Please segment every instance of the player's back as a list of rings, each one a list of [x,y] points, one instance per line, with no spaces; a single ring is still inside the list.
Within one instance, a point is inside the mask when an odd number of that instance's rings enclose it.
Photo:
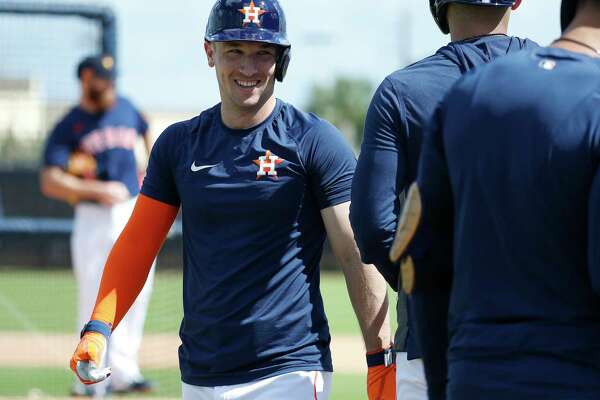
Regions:
[[[600,394],[600,298],[593,290],[588,269],[588,246],[597,245],[588,240],[588,207],[591,185],[600,163],[600,60],[557,49],[540,49],[533,52],[510,56],[485,67],[459,82],[445,101],[442,115],[444,148],[454,196],[454,274],[450,313],[450,380],[473,379],[462,361],[480,358],[491,360],[496,358],[495,368],[499,375],[483,377],[482,385],[489,377],[491,385],[515,385],[505,373],[517,375],[520,368],[529,375],[517,384],[534,386],[555,385],[553,393],[561,398],[573,387],[585,387],[588,393]],[[503,359],[516,364],[502,364],[497,361]],[[562,365],[560,375],[552,366]]]
[[[396,106],[401,112],[400,130],[399,134],[405,135],[397,140],[405,140],[406,164],[405,187],[415,179],[422,139],[423,130],[427,126],[436,107],[458,79],[464,74],[469,72],[500,57],[526,49],[538,48],[537,44],[530,40],[512,36],[500,35],[486,35],[480,37],[470,38],[459,41],[451,42],[441,48],[433,55],[395,72],[388,76],[387,80],[392,87],[392,92],[395,98],[401,105]],[[385,91],[385,82],[382,86]]]

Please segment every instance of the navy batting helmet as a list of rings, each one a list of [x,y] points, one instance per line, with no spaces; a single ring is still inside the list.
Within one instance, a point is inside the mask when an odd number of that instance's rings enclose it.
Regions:
[[[565,31],[575,17],[578,3],[578,0],[562,0],[561,9],[561,25],[562,31]]]
[[[248,41],[268,43],[273,44],[281,48],[277,61],[275,76],[278,81],[283,81],[290,61],[290,55],[291,45],[287,37],[285,15],[277,0],[230,0],[217,0],[211,11],[207,25],[205,39],[210,42],[239,41]]]
[[[429,0],[430,4],[430,8],[434,18],[441,31],[445,34],[449,34],[449,25],[446,16],[447,12],[447,8],[450,3],[459,3],[485,6],[506,7],[511,7],[517,3],[517,0]]]

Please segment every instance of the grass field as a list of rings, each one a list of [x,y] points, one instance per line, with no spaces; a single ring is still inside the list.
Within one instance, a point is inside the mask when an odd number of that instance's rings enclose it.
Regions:
[[[70,271],[51,271],[0,269],[0,331],[19,331],[36,332],[40,334],[51,333],[72,333],[75,329],[75,308],[76,290],[74,280]],[[0,396],[25,396],[33,390],[40,390],[45,394],[55,396],[65,396],[73,378],[65,368],[15,367],[6,368],[0,365]],[[181,274],[173,272],[157,273],[146,326],[146,333],[177,333],[181,319]],[[332,335],[360,335],[357,322],[349,302],[343,277],[339,274],[322,274],[322,291],[330,324]],[[364,375],[335,373],[332,400],[366,399]],[[147,376],[158,381],[160,388],[156,396],[163,397],[179,397],[179,371],[175,369],[144,370]],[[392,293],[391,300],[396,297]]]
[[[1,396],[25,396],[29,397],[33,394],[42,392],[45,396],[62,397],[67,395],[67,390],[72,383],[71,374],[64,370],[51,368],[30,368],[26,369],[14,368],[0,368]],[[362,400],[366,399],[365,385],[363,376],[335,373],[331,400]],[[179,370],[175,369],[145,370],[146,376],[158,382],[159,386],[158,391],[151,397],[170,398],[180,397],[179,380]]]

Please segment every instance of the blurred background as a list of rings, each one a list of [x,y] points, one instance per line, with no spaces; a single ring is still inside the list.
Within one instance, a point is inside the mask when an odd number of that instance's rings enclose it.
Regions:
[[[215,72],[207,67],[203,46],[203,35],[212,0],[171,0],[167,2],[153,0],[89,1],[0,1],[0,398],[17,397],[42,398],[67,396],[73,379],[66,365],[77,340],[75,282],[70,268],[69,237],[72,225],[72,209],[64,204],[41,197],[37,177],[43,143],[55,123],[79,97],[75,68],[81,57],[107,50],[115,53],[118,71],[117,85],[119,92],[129,97],[147,116],[152,134],[157,135],[172,122],[192,117],[219,101]],[[280,0],[287,15],[293,57],[286,80],[276,88],[277,96],[305,110],[315,112],[338,126],[358,152],[364,116],[374,89],[387,74],[433,53],[450,39],[439,32],[429,12],[428,0],[323,1],[313,0],[298,1]],[[162,250],[147,323],[141,362],[146,375],[160,383],[156,397],[177,398],[180,394],[176,352],[178,344],[177,332],[181,316],[181,230],[177,224]],[[364,356],[358,326],[347,297],[344,281],[329,251],[323,256],[323,293],[332,331],[335,369],[333,399],[366,399]],[[526,0],[513,16],[510,33],[547,44],[559,36],[559,0]]]

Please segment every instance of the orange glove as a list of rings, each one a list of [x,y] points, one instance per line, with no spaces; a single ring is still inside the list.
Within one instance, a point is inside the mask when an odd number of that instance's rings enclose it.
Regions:
[[[102,381],[110,376],[111,372],[110,367],[105,367],[104,364],[106,359],[107,345],[107,337],[102,333],[95,331],[86,331],[84,327],[84,333],[70,361],[70,368],[77,376],[82,383],[87,384],[94,384]],[[93,321],[93,323],[99,323],[99,321]]]
[[[367,364],[369,365],[367,379],[367,391],[369,400],[396,400],[396,366],[393,359],[393,354],[391,349],[381,349],[373,352],[367,353]]]
[[[67,172],[73,175],[83,179],[95,179],[97,171],[97,162],[94,156],[90,154],[80,151],[72,152],[69,158],[67,168]]]

